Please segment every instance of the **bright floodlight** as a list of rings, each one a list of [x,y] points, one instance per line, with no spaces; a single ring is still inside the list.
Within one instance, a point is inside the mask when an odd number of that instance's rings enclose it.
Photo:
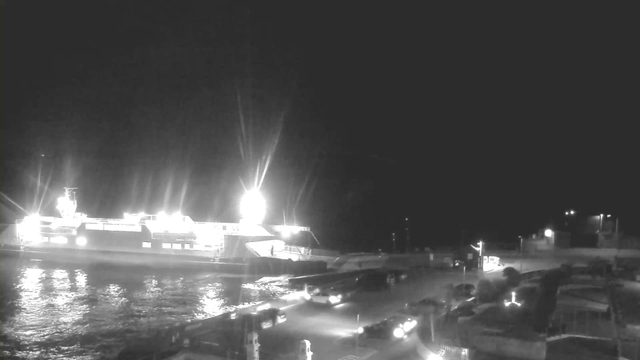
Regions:
[[[240,211],[242,219],[247,222],[257,224],[261,223],[266,213],[266,204],[265,200],[259,192],[258,190],[252,190],[246,192],[240,203]]]
[[[553,231],[550,229],[546,229],[544,233],[544,234],[546,237],[550,237],[553,236]]]

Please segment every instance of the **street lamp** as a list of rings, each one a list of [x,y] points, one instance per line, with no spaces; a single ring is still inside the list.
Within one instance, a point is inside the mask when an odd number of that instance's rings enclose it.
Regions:
[[[240,203],[240,212],[242,219],[242,221],[253,224],[260,224],[263,220],[265,216],[266,212],[266,202],[258,190],[254,189],[246,192],[242,199]]]
[[[551,238],[551,242],[555,247],[555,233],[554,231],[550,229],[546,229],[544,233],[545,237],[550,238]]]
[[[473,245],[470,245],[472,248],[479,252],[479,256],[478,263],[480,269],[483,270],[483,245],[484,245],[483,241],[479,241],[477,247]]]

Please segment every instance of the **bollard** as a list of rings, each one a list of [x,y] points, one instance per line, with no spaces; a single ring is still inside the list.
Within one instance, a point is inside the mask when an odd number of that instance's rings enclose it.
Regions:
[[[258,334],[255,332],[251,332],[247,334],[245,345],[247,357],[247,360],[259,360],[259,349],[260,345],[258,339]]]
[[[308,340],[301,340],[300,345],[298,356],[298,360],[311,360],[313,354],[310,349],[310,341]]]

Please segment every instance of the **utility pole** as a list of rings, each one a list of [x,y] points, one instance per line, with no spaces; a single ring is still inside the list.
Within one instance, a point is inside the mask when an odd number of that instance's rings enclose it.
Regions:
[[[392,232],[391,236],[393,251],[394,254],[396,251],[396,233],[394,232]]]
[[[409,222],[409,218],[407,217],[405,217],[405,222],[406,240],[406,250],[408,254],[410,247],[410,239]]]
[[[479,253],[478,262],[478,266],[480,271],[484,270],[483,269],[483,245],[484,245],[482,240],[480,240],[477,247],[473,245],[470,246],[475,249]]]

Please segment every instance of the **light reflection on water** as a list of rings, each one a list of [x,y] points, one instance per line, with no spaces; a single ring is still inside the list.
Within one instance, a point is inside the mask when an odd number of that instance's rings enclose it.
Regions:
[[[9,258],[3,258],[0,262],[0,317],[2,322],[0,328],[1,358],[40,359],[98,359],[122,345],[126,337],[139,335],[153,327],[215,316],[238,307],[247,306],[277,296],[283,296],[288,290],[275,285],[249,283],[237,278],[225,278],[197,271],[178,271],[115,267],[98,267],[87,265],[63,265]]]

